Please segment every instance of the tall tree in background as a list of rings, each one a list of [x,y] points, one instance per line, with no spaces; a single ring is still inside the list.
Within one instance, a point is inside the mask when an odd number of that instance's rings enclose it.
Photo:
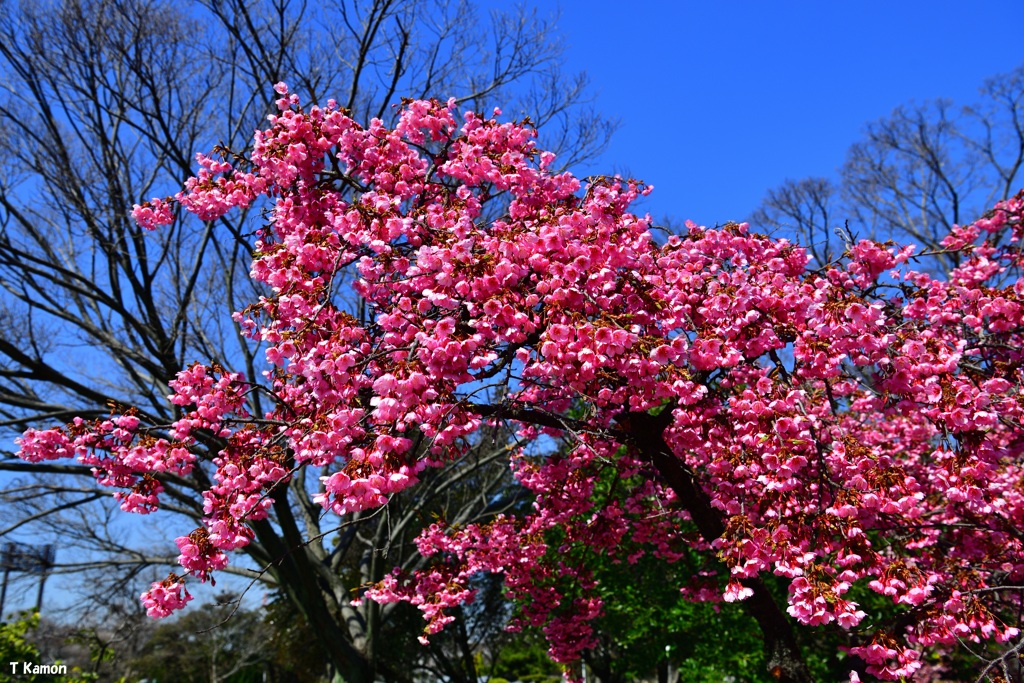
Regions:
[[[848,228],[864,237],[916,243],[920,250],[931,252],[930,267],[945,272],[956,266],[956,256],[943,248],[941,242],[953,226],[973,222],[987,207],[1012,195],[1020,181],[1021,166],[1024,162],[1024,66],[986,80],[976,103],[961,107],[947,100],[899,106],[892,114],[868,125],[863,139],[851,146],[837,180],[814,178],[787,182],[769,192],[750,219],[759,226],[781,228],[796,234],[798,242],[809,245],[816,262],[824,265],[844,250],[844,235],[836,235],[836,229]]]
[[[250,383],[259,384],[264,350],[244,338],[229,315],[265,292],[248,277],[252,232],[260,225],[259,207],[213,221],[190,220],[183,212],[173,229],[147,234],[130,219],[131,206],[145,197],[173,192],[193,173],[194,153],[218,145],[242,154],[273,105],[272,84],[287,78],[308,101],[341,92],[345,106],[364,121],[374,116],[390,121],[401,97],[454,96],[480,111],[497,101],[530,118],[563,153],[559,163],[576,163],[600,151],[614,126],[586,108],[584,76],[565,76],[560,70],[561,49],[553,24],[524,9],[483,18],[469,2],[255,2],[210,0],[185,5],[157,0],[67,0],[47,5],[0,0],[0,230],[0,427],[9,440],[30,425],[109,415],[112,406],[133,405],[148,424],[170,424],[182,414],[167,398],[169,382],[182,367],[195,360],[242,369]],[[418,560],[409,542],[423,524],[438,515],[455,522],[485,518],[516,502],[500,495],[509,482],[502,438],[481,442],[473,455],[431,476],[423,490],[397,501],[383,514],[352,514],[337,531],[321,527],[321,514],[306,494],[318,484],[299,475],[276,497],[271,518],[257,525],[256,539],[247,551],[260,572],[241,566],[237,571],[285,593],[302,611],[338,669],[354,680],[405,679],[378,657],[375,636],[393,610],[370,603],[353,606],[351,591],[396,564],[412,569]],[[0,462],[5,478],[3,536],[31,533],[61,540],[61,570],[93,569],[107,583],[123,582],[149,565],[174,562],[176,553],[144,546],[109,521],[110,502],[85,465],[17,462],[8,451]],[[214,434],[205,434],[196,447],[204,463],[187,476],[157,475],[167,494],[163,509],[180,517],[162,525],[191,529],[204,514],[200,492],[212,486],[210,461],[225,444]],[[269,405],[256,391],[246,398],[250,413],[261,416]],[[355,316],[366,314],[354,297],[346,304]]]

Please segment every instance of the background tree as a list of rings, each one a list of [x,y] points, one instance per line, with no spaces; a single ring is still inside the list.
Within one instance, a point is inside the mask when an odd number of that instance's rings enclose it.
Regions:
[[[837,179],[810,178],[797,181],[787,180],[778,188],[769,191],[751,217],[752,223],[769,228],[782,228],[810,247],[817,263],[825,264],[844,250],[844,239],[835,233],[848,227],[860,237],[918,244],[919,252],[927,251],[932,268],[945,272],[956,266],[955,255],[947,252],[940,243],[954,225],[969,223],[995,202],[1009,198],[1016,190],[1024,157],[1024,65],[984,81],[978,101],[962,106],[948,100],[903,105],[866,127],[863,139],[851,146]]]
[[[250,234],[260,223],[259,208],[210,222],[181,217],[173,231],[146,233],[130,219],[131,206],[146,197],[173,191],[193,173],[194,153],[218,144],[244,154],[254,130],[273,109],[273,84],[287,77],[308,100],[342,92],[343,104],[361,117],[378,116],[390,121],[401,97],[455,96],[468,107],[484,110],[499,100],[509,111],[531,116],[565,152],[559,163],[577,163],[600,150],[614,126],[587,108],[584,77],[560,72],[561,47],[551,22],[524,8],[483,17],[469,2],[340,2],[326,5],[284,0],[270,4],[213,0],[185,5],[155,0],[67,0],[48,4],[0,1],[0,61],[4,74],[0,108],[0,427],[9,440],[29,426],[78,417],[108,416],[112,406],[135,405],[146,422],[165,425],[182,414],[167,398],[169,380],[195,359],[244,369],[250,382],[260,383],[263,349],[243,338],[229,314],[265,292],[249,278]],[[249,565],[231,570],[283,592],[303,613],[337,668],[357,680],[371,679],[380,662],[374,640],[394,609],[350,604],[354,587],[379,580],[387,567],[417,563],[409,541],[433,513],[466,521],[500,511],[494,503],[510,481],[499,439],[495,447],[481,441],[477,455],[432,476],[423,489],[379,514],[352,514],[341,529],[321,528],[320,512],[308,501],[318,482],[300,476],[275,501],[272,518],[259,526]],[[132,576],[154,564],[173,564],[176,552],[148,546],[110,517],[110,500],[81,464],[25,464],[6,451],[0,469],[6,471],[2,534],[32,533],[60,539],[58,572],[94,569],[99,592],[129,585]],[[188,530],[204,515],[198,493],[211,485],[208,463],[188,476],[157,476],[169,495],[162,524]],[[224,444],[208,434],[199,448],[206,464]],[[267,399],[255,392],[247,398],[251,413],[261,415]],[[359,315],[359,301],[346,304]]]
[[[184,614],[177,619],[162,623],[156,627],[140,652],[130,664],[135,677],[161,681],[180,681],[184,683],[222,683],[226,681],[261,681],[264,672],[273,670],[273,649],[267,646],[274,636],[274,632],[259,613],[246,609],[237,609],[237,596],[223,595],[218,597],[218,604]]]
[[[799,181],[787,180],[779,187],[769,190],[765,198],[748,220],[755,226],[779,227],[796,234],[801,245],[806,247],[815,263],[826,264],[836,259],[841,253],[843,244],[834,232],[836,219],[835,212],[838,207],[838,192],[833,182],[826,178],[807,178]]]

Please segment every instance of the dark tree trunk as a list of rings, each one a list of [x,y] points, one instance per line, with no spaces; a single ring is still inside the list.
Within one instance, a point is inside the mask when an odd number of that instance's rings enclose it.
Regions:
[[[631,413],[619,420],[630,430],[633,442],[647,460],[651,462],[662,478],[675,492],[683,508],[687,510],[702,536],[709,543],[720,537],[725,531],[725,524],[720,512],[711,506],[710,501],[685,463],[672,453],[665,442],[662,435],[673,413],[667,409],[656,417],[643,413]],[[768,669],[773,678],[780,683],[813,683],[814,679],[804,661],[789,618],[782,611],[760,578],[742,579],[741,584],[753,591],[753,595],[743,602],[744,609],[757,623],[763,635]]]
[[[284,542],[267,521],[256,522],[252,525],[260,542],[276,561],[274,571],[279,578],[279,584],[287,594],[291,602],[301,610],[335,669],[347,683],[374,683],[374,667],[350,642],[347,633],[342,629],[326,603],[321,589],[318,583],[315,569],[309,565],[310,561],[301,537],[295,537],[299,530],[288,528],[291,514],[282,493],[282,498],[273,501],[282,527]]]

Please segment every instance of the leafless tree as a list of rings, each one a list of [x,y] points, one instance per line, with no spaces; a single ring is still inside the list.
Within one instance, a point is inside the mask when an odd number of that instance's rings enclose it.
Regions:
[[[749,219],[754,226],[769,226],[780,229],[797,237],[802,245],[808,248],[814,263],[822,265],[830,262],[838,256],[839,241],[834,233],[833,216],[838,198],[838,192],[832,181],[825,178],[807,178],[799,181],[787,180],[779,187],[769,191],[759,207]]]
[[[4,503],[0,535],[34,534],[60,540],[59,571],[98,570],[110,585],[127,585],[131,575],[155,564],[174,563],[173,548],[154,551],[113,519],[109,495],[82,465],[20,462],[13,455],[13,438],[25,428],[107,415],[117,405],[136,405],[145,424],[155,427],[173,422],[177,412],[166,398],[168,381],[192,360],[243,370],[252,384],[262,381],[262,350],[243,339],[230,315],[260,294],[248,276],[251,234],[260,224],[260,208],[209,224],[180,217],[172,227],[149,234],[129,218],[133,203],[173,191],[191,174],[193,153],[221,144],[240,152],[273,106],[273,84],[283,80],[308,103],[334,96],[360,118],[393,116],[400,97],[453,97],[479,111],[500,103],[509,115],[530,115],[565,164],[580,162],[600,150],[615,126],[588,109],[584,76],[564,76],[553,23],[526,9],[492,13],[486,21],[469,2],[384,0],[307,3],[301,0],[205,0],[188,5],[160,0],[59,0],[46,4],[0,0],[0,430],[11,447],[0,459]],[[247,549],[251,564],[234,570],[283,592],[306,617],[337,670],[350,681],[409,680],[379,655],[379,636],[391,608],[352,604],[354,588],[380,579],[395,564],[411,569],[419,561],[410,541],[432,513],[458,522],[495,514],[509,481],[502,438],[476,444],[471,454],[432,474],[413,496],[399,497],[379,513],[329,519],[310,500],[319,482],[301,473],[275,496],[272,519],[254,524],[256,539]],[[165,476],[162,528],[188,532],[203,516],[201,492],[210,486],[210,461],[222,445],[212,436],[197,451],[205,465],[187,477]],[[254,392],[251,413],[265,412]]]
[[[1024,157],[1024,65],[1011,72],[988,79],[980,90],[979,101],[963,107],[946,100],[900,106],[890,115],[866,126],[864,138],[851,146],[835,184],[818,179],[789,182],[768,193],[752,219],[767,227],[787,227],[797,232],[801,241],[812,246],[829,243],[828,236],[848,222],[852,232],[862,237],[917,244],[926,268],[944,272],[956,266],[953,256],[944,252],[941,243],[953,225],[973,221],[995,201],[1009,197],[1018,189]],[[825,203],[820,202],[824,187],[829,188]]]
[[[1013,71],[986,80],[981,89],[982,98],[979,102],[964,109],[964,115],[970,132],[965,138],[965,143],[985,167],[988,174],[985,188],[989,193],[984,204],[1008,198],[1018,190],[1021,179],[1021,169],[1024,164],[1024,64]]]
[[[843,192],[852,213],[851,218],[871,236],[913,241],[923,249],[941,251],[941,241],[953,226],[976,216],[982,207],[971,204],[985,180],[979,157],[965,145],[965,135],[951,102],[939,100],[919,107],[899,107],[889,117],[868,125],[865,140],[851,146],[840,175]],[[953,265],[945,255],[938,255],[940,264],[947,268]]]

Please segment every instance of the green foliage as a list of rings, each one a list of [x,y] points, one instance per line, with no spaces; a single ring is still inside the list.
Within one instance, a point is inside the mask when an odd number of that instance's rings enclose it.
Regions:
[[[68,674],[33,673],[31,666],[37,665],[60,665],[61,661],[51,662],[43,662],[38,648],[29,638],[29,633],[39,626],[40,618],[38,611],[22,612],[17,619],[11,622],[0,624],[0,683],[94,683],[98,678],[95,674],[83,672],[78,667],[68,667]],[[28,663],[30,667],[27,672],[23,667],[23,663]],[[15,670],[12,674],[12,665]]]
[[[678,563],[671,564],[654,555],[654,549],[624,537],[615,558],[581,541],[567,538],[565,530],[553,528],[544,539],[567,565],[579,567],[596,581],[605,613],[592,624],[599,644],[583,655],[592,675],[604,683],[654,678],[657,669],[670,663],[672,672],[678,672],[681,681],[720,681],[727,676],[738,683],[767,681],[762,637],[756,625],[744,611],[742,605],[697,603],[687,600],[679,590],[695,575],[707,571],[709,583],[723,581],[722,566],[690,550],[689,542],[697,530],[684,523],[679,540],[671,550],[683,554]],[[549,661],[539,632],[526,629],[521,638],[508,644],[497,659],[491,675],[509,680],[542,680],[559,672]],[[597,466],[592,474],[595,482],[593,497],[597,507],[623,503],[624,493],[634,489],[637,481],[623,481],[621,472],[615,468]],[[549,578],[558,583],[563,602],[569,604],[576,589],[573,576],[560,575]],[[640,470],[631,477],[642,478],[648,474]]]
[[[0,625],[0,662],[27,661],[34,661],[39,654],[35,646],[26,640],[26,635],[28,631],[37,627],[39,623],[39,614],[35,612],[21,614],[20,618],[13,622]],[[6,680],[7,672],[0,669],[0,680]]]
[[[497,657],[490,669],[490,683],[496,683],[512,681],[521,681],[531,683],[557,683],[561,678],[561,668],[548,657],[544,641],[537,634],[529,631],[516,634],[507,634],[507,639],[497,653]]]
[[[605,606],[605,614],[596,625],[600,635],[600,646],[587,654],[587,663],[604,682],[650,678],[658,664],[670,663],[673,671],[678,671],[680,681],[696,683],[720,681],[727,675],[738,683],[771,680],[766,678],[761,634],[740,605],[697,603],[686,600],[680,592],[680,578],[673,575],[672,567],[655,558],[645,557],[632,564],[607,562],[598,573]]]

